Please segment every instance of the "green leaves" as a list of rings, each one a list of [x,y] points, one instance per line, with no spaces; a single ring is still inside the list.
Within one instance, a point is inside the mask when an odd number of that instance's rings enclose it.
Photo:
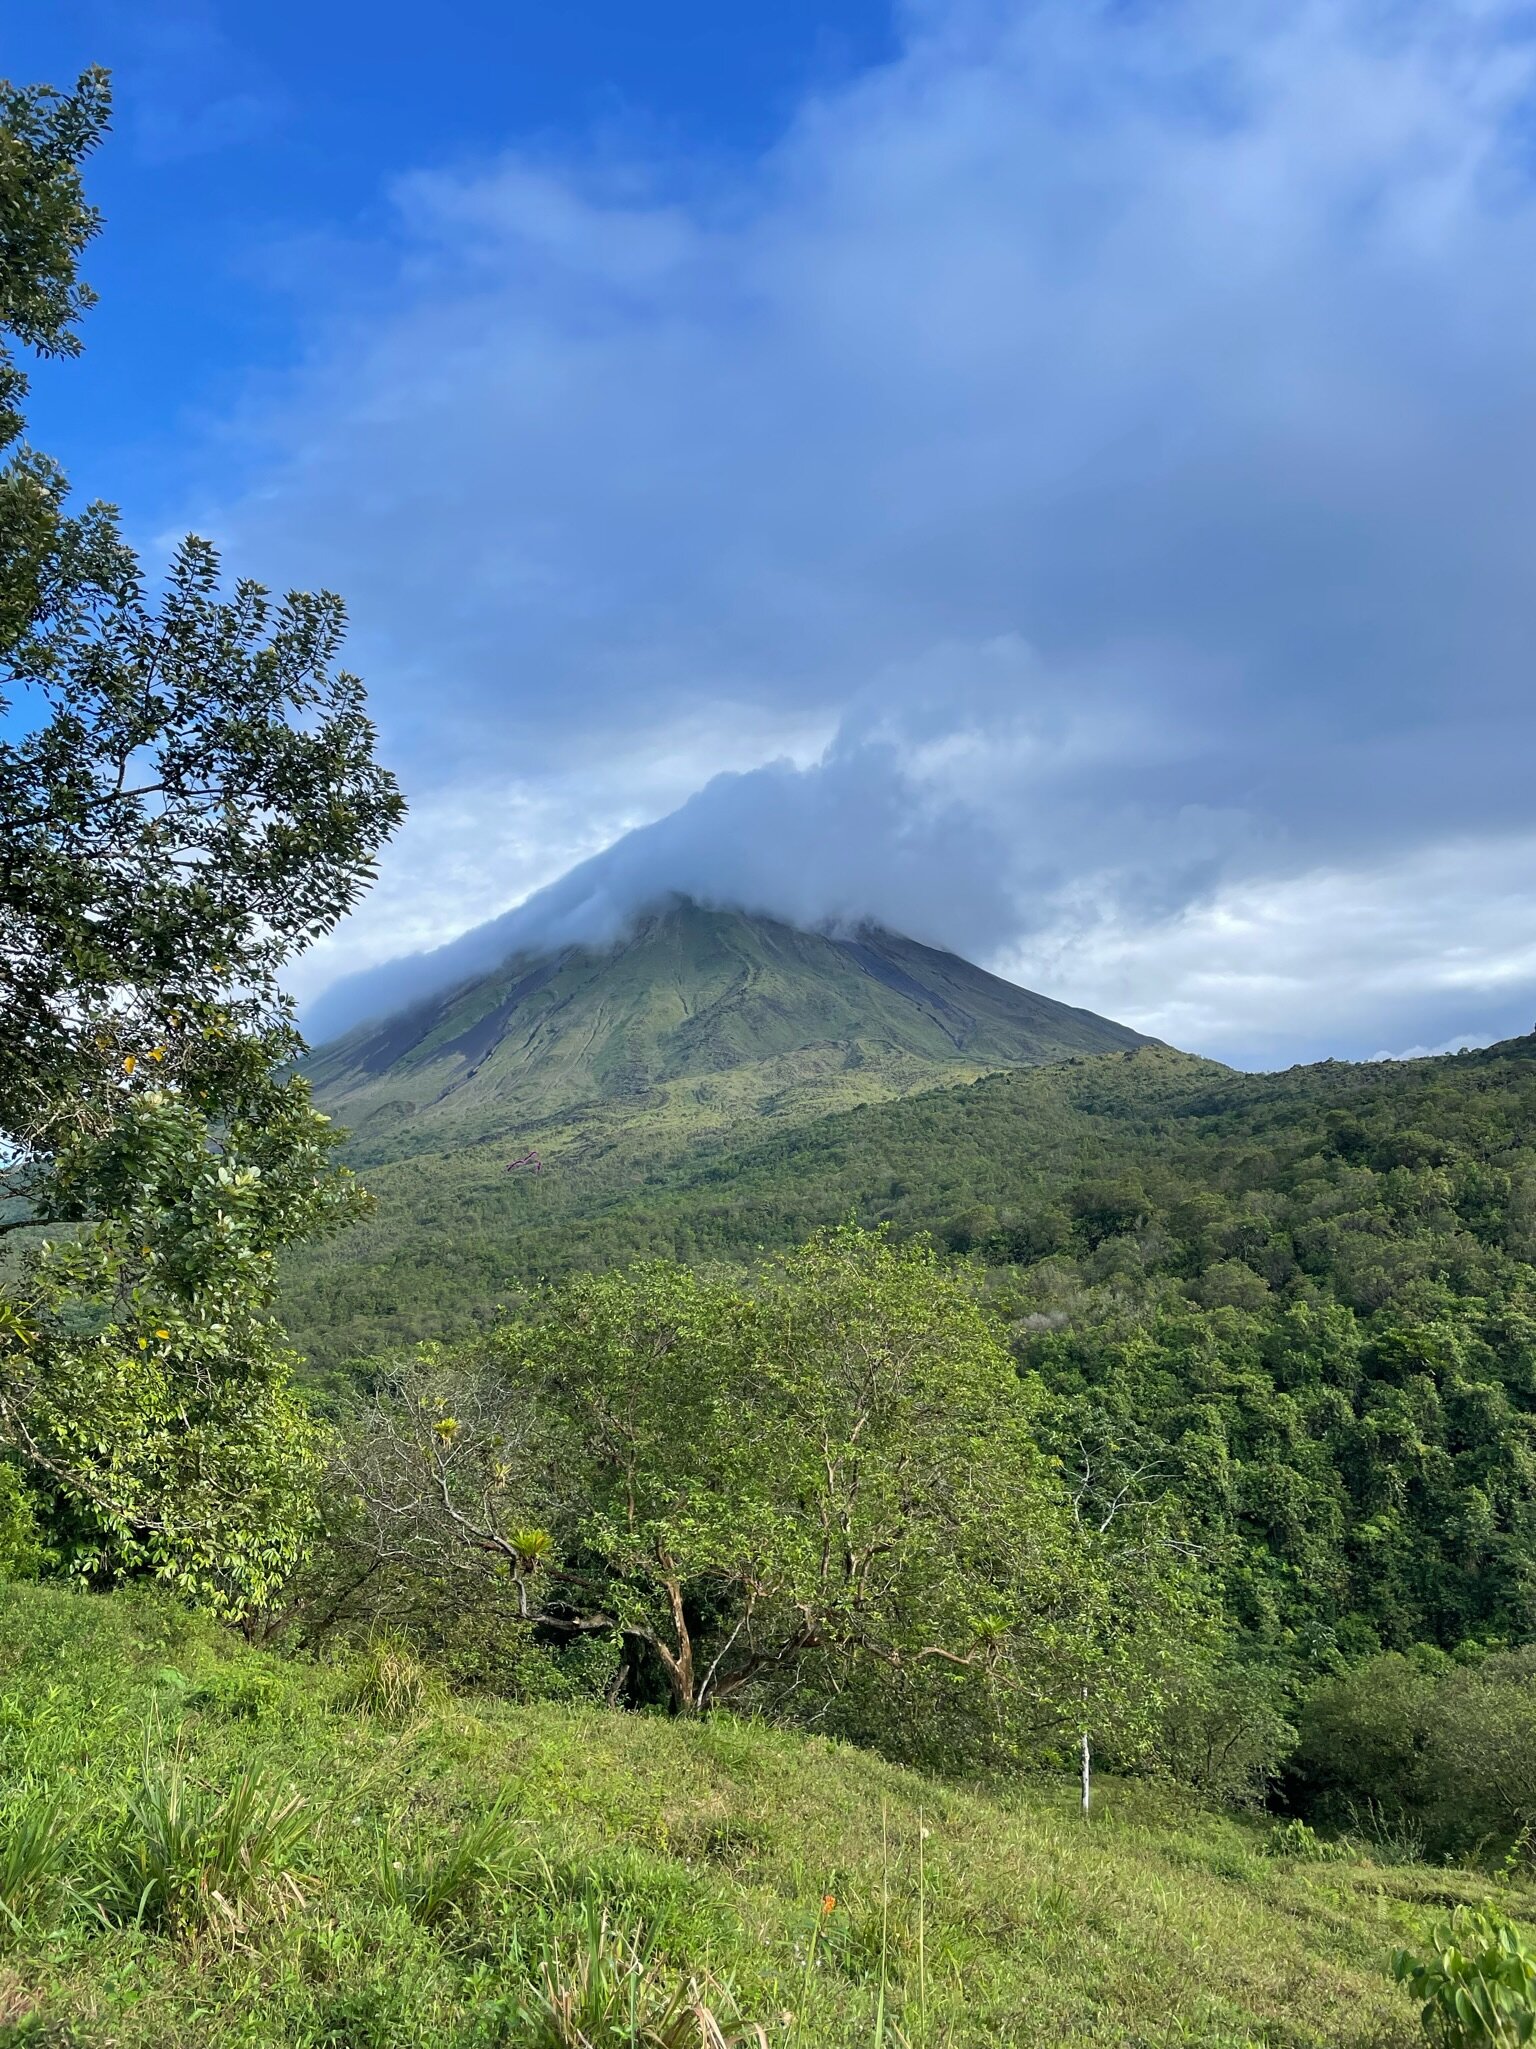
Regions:
[[[1464,1907],[1430,1931],[1430,1956],[1424,1959],[1404,1950],[1394,1953],[1392,1975],[1422,2002],[1421,2022],[1431,2041],[1453,2049],[1514,2049],[1536,2037],[1536,1957],[1519,1929],[1490,1904],[1479,1910]]]
[[[40,1251],[7,1301],[0,1327],[0,1429],[43,1496],[40,1507],[55,1553],[66,1568],[97,1578],[146,1570],[221,1612],[238,1613],[270,1597],[304,1551],[313,1522],[309,1498],[323,1440],[291,1386],[292,1359],[271,1316],[278,1252],[295,1238],[344,1220],[357,1206],[350,1183],[326,1170],[335,1132],[311,1111],[302,1080],[274,1086],[267,1122],[232,1124],[215,1145],[203,1118],[180,1098],[158,1090],[130,1100],[111,1129],[71,1150],[67,1164],[74,1183],[93,1190],[104,1220]]]
[[[1165,1657],[1188,1649],[1183,1581],[1141,1542],[1134,1567],[1105,1561],[1034,1442],[1033,1404],[968,1282],[927,1249],[846,1227],[740,1279],[657,1262],[547,1290],[484,1344],[420,1359],[378,1403],[343,1452],[346,1496],[360,1502],[360,1559],[434,1578],[462,1599],[467,1577],[478,1573],[487,1613],[509,1581],[544,1640],[621,1640],[630,1695],[694,1714],[728,1701],[815,1715],[819,1724],[906,1753],[1035,1754],[1092,1682],[1097,1711],[1123,1696],[1156,1701],[1156,1658],[1123,1642],[1158,1627]]]
[[[0,1128],[45,1147],[87,1115],[105,1123],[125,1088],[176,1083],[214,1114],[237,1106],[254,1079],[299,1049],[277,978],[283,964],[336,924],[371,881],[375,857],[404,810],[393,779],[373,760],[374,737],[357,679],[333,667],[346,619],[338,597],[295,593],[278,603],[250,582],[221,598],[218,557],[208,543],[189,538],[176,553],[160,603],[147,600],[126,557],[107,597],[85,582],[10,647],[8,669],[42,713],[26,735],[0,744],[0,927],[7,967],[0,984],[0,1029],[13,1053],[0,1080]]]
[[[22,701],[0,745],[0,1232],[65,1224],[60,1241],[36,1243],[0,1300],[0,1448],[29,1491],[9,1548],[98,1579],[144,1570],[230,1615],[270,1598],[308,1542],[320,1439],[288,1382],[292,1363],[271,1314],[277,1255],[357,1214],[356,1188],[328,1159],[336,1139],[287,1070],[301,1049],[278,972],[354,904],[403,808],[393,778],[378,765],[359,680],[337,668],[345,611],[334,593],[272,595],[246,579],[225,593],[217,551],[194,537],[177,548],[160,591],[152,594],[108,507],[66,516],[67,483],[54,464],[23,448],[0,474],[0,714]],[[16,438],[26,386],[13,349],[74,353],[73,323],[91,300],[75,266],[98,221],[81,194],[80,163],[102,134],[109,104],[104,74],[88,73],[72,95],[0,86],[0,445]]]

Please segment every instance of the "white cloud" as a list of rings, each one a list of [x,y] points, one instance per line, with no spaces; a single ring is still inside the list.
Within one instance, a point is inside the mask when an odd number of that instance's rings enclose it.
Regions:
[[[717,830],[720,873],[778,875],[782,901],[863,906],[973,950],[1052,959],[1170,1020],[1169,1036],[1227,1045],[1246,1019],[1268,1048],[1313,1044],[1350,983],[1363,1044],[1429,1038],[1447,976],[1483,1001],[1492,956],[1456,950],[1471,898],[1431,933],[1391,916],[1379,980],[1354,984],[1355,935],[1287,915],[1331,877],[1387,876],[1475,834],[1505,841],[1530,823],[1529,559],[1536,523],[1536,209],[1528,152],[1536,24],[1517,0],[1151,0],[920,0],[900,60],[806,104],[762,160],[701,190],[674,166],[532,156],[401,175],[397,227],[353,313],[331,301],[304,377],[246,422],[260,485],[217,522],[254,568],[350,593],[364,666],[423,820],[392,859],[378,904],[326,957],[335,968],[431,926],[468,925],[631,821],[657,818],[685,793],[651,766],[672,751],[696,779],[773,760],[790,734],[839,734],[825,770],[718,794],[609,872],[651,877],[653,855],[697,863],[697,829]],[[1422,1023],[1401,978],[1426,990]]]
[[[1429,1058],[1475,1049],[1489,1043],[1474,1033],[1465,1032],[1452,1035],[1441,1044],[1433,1046],[1415,1046],[1395,1051],[1383,1050],[1369,1055],[1370,1060],[1377,1062],[1398,1062]]]
[[[1009,954],[997,965],[1033,985],[1121,1017],[1156,1035],[1251,1067],[1328,1056],[1414,1059],[1529,1031],[1536,1013],[1536,833],[1434,844],[1378,865],[1221,886],[1208,900],[1151,923],[1130,923],[1111,910],[1097,925],[1083,916]],[[1379,1052],[1381,1029],[1404,1029],[1408,1051]],[[1413,1026],[1439,1027],[1415,1040]]]
[[[293,994],[306,1004],[334,982],[384,960],[431,951],[534,894],[637,829],[670,812],[712,774],[752,768],[767,748],[774,747],[792,775],[818,758],[827,741],[824,727],[785,724],[765,732],[763,720],[747,718],[734,733],[678,722],[658,736],[647,754],[635,748],[606,771],[599,765],[537,779],[486,779],[467,771],[462,782],[416,802],[369,897],[335,933],[301,957],[289,979]]]

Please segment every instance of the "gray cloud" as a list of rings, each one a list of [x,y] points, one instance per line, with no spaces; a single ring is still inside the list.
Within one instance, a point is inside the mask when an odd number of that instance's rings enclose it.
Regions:
[[[805,105],[776,148],[729,185],[695,189],[685,166],[507,157],[400,180],[397,242],[375,252],[368,306],[333,312],[305,378],[245,424],[261,487],[218,522],[253,565],[348,590],[387,732],[420,800],[474,785],[487,880],[458,914],[445,869],[407,879],[449,930],[547,878],[496,864],[496,790],[579,792],[677,741],[701,794],[568,890],[731,889],[792,915],[874,914],[986,956],[1083,961],[1107,933],[1151,931],[1241,893],[1525,827],[1534,723],[1528,563],[1536,536],[1536,203],[1529,143],[1536,24],[1515,0],[1161,0],[1131,9],[1108,0],[927,0],[908,9],[900,61]],[[819,723],[837,738],[791,773],[774,758]],[[751,731],[760,768],[713,784]],[[1311,970],[1347,973],[1348,933]],[[1280,995],[1301,1031],[1316,991]]]

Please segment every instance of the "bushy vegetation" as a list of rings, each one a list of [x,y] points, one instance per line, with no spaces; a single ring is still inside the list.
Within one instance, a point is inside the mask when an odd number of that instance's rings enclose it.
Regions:
[[[647,1162],[613,1147],[498,1195],[449,1158],[375,1170],[381,1214],[291,1282],[292,1307],[317,1357],[339,1363],[352,1340],[387,1347],[396,1320],[415,1332],[461,1328],[479,1299],[506,1304],[529,1277],[661,1254],[695,1264],[742,1261],[849,1215],[905,1233],[923,1231],[982,1271],[1021,1370],[1039,1384],[1049,1449],[1112,1493],[1131,1472],[1176,1491],[1199,1519],[1199,1541],[1221,1557],[1234,1614],[1277,1656],[1312,1668],[1388,1646],[1522,1638],[1531,1628],[1536,1532],[1530,1474],[1536,1372],[1530,1135],[1536,1128],[1536,1048],[1524,1040],[1483,1053],[1373,1069],[1330,1064],[1276,1076],[1239,1076],[1157,1049],[1014,1073],[837,1116],[719,1155]],[[375,1305],[407,1300],[398,1319]]]
[[[547,1290],[486,1342],[397,1367],[341,1433],[329,1541],[272,1626],[320,1649],[336,1635],[403,1629],[432,1660],[455,1658],[466,1622],[481,1647],[480,1683],[517,1695],[549,1689],[531,1676],[538,1662],[614,1701],[695,1716],[726,1703],[829,1729],[946,1769],[1041,1760],[1106,1744],[1122,1762],[1157,1751],[1172,1695],[1187,1706],[1208,1680],[1222,1630],[1213,1587],[1175,1520],[1145,1502],[1092,1507],[1038,1446],[1035,1401],[965,1275],[947,1269],[928,1248],[847,1227],[742,1277],[657,1264]]]
[[[1401,1951],[1394,1959],[1394,1973],[1423,2004],[1421,2015],[1426,2035],[1445,2049],[1516,2049],[1536,2036],[1536,1958],[1519,1930],[1496,1910],[1462,1908],[1432,1931],[1430,1956],[1426,1959]]]
[[[77,320],[93,301],[78,265],[100,223],[84,197],[81,166],[105,132],[110,102],[105,74],[90,72],[69,92],[0,83],[0,924],[0,1388],[0,1556],[49,1560],[101,1581],[146,1570],[233,1614],[272,1593],[302,1555],[310,1532],[317,1440],[272,1313],[278,1253],[357,1214],[361,1200],[292,1061],[301,1048],[279,973],[354,904],[403,808],[391,776],[378,765],[359,680],[336,667],[346,614],[333,593],[272,596],[249,580],[224,593],[214,549],[189,537],[154,590],[105,504],[75,510],[60,468],[24,443],[25,357],[78,352]]]
[[[1522,1864],[1530,1860],[1536,1829],[1536,1650],[1526,1649],[1450,1658],[1425,1648],[1410,1656],[1390,1652],[1321,1683],[1311,1692],[1300,1719],[1300,1741],[1289,1767],[1295,1796],[1336,1827],[1350,1826],[1362,1815],[1387,1821],[1433,1856],[1509,1855]]]

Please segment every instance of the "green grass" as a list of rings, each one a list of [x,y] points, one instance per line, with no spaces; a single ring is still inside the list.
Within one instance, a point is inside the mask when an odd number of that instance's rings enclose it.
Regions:
[[[0,1947],[0,2040],[150,2049],[150,2045],[460,2049],[505,2045],[711,2042],[759,2025],[774,2045],[992,2045],[1339,2045],[1383,2049],[1418,2039],[1412,2005],[1387,1976],[1390,1951],[1416,1938],[1426,1909],[1480,1896],[1487,1882],[1449,1871],[1271,1854],[1271,1836],[1149,1787],[1111,1786],[1091,1827],[1077,1820],[1070,1783],[1039,1781],[986,1791],[941,1785],[824,1741],[722,1719],[699,1727],[578,1707],[518,1707],[423,1695],[405,1715],[360,1711],[355,1671],[282,1663],[211,1631],[157,1599],[0,1588],[0,1768],[8,1822],[55,1807],[45,1854]],[[143,1789],[175,1781],[199,1816],[190,1847],[169,1854],[198,1903],[225,1889],[209,1873],[212,1844],[239,1878],[238,1910],[163,1917],[103,1913],[91,1875],[146,1832]]]

